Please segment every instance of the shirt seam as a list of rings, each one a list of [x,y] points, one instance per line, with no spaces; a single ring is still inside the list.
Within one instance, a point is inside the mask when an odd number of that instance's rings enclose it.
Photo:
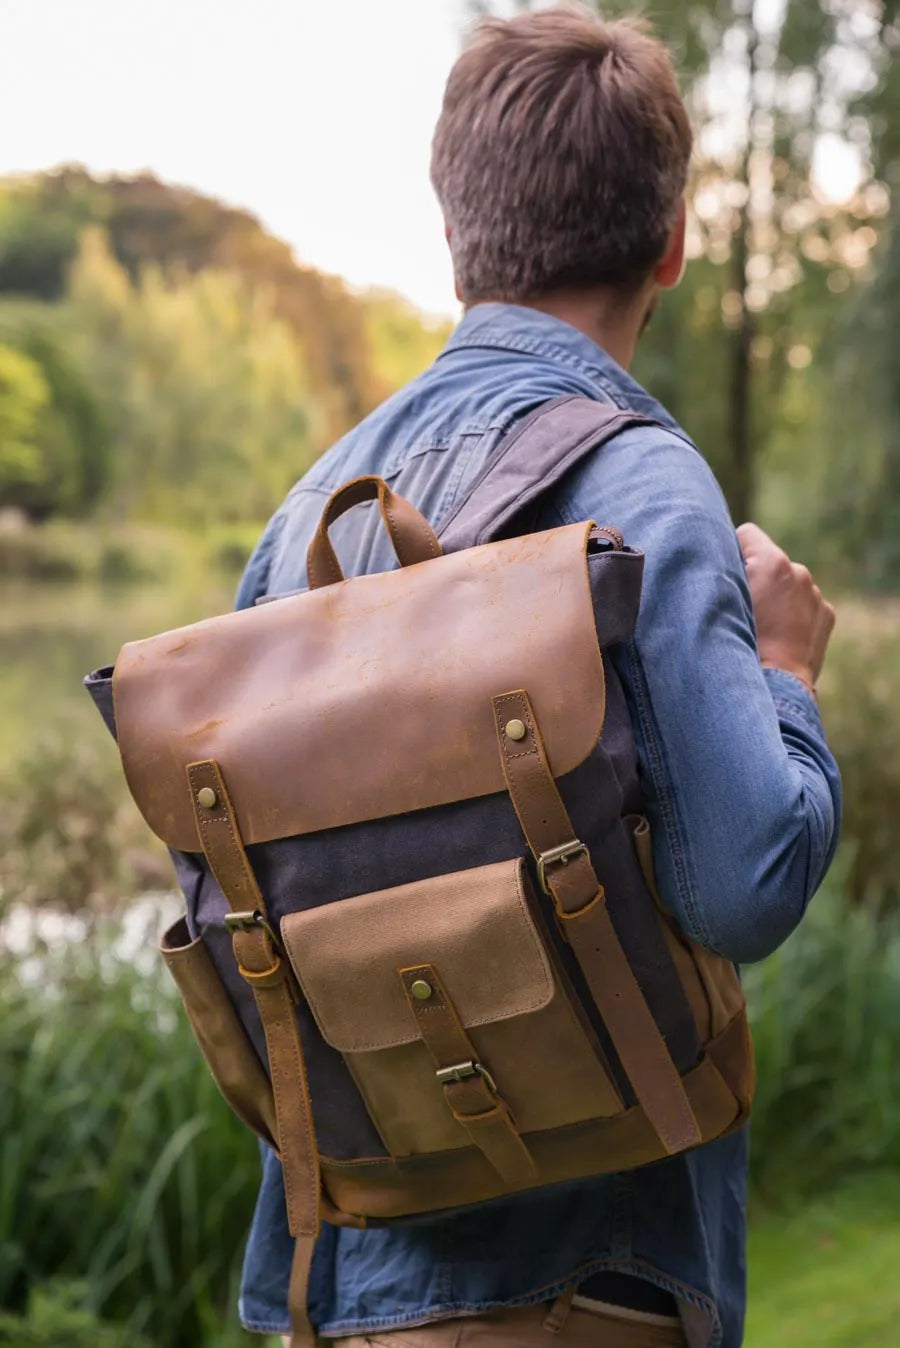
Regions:
[[[457,1317],[482,1315],[496,1309],[526,1307],[550,1300],[601,1272],[616,1272],[639,1278],[710,1315],[714,1329],[707,1348],[717,1348],[721,1342],[723,1327],[715,1302],[704,1294],[642,1260],[601,1256],[580,1264],[566,1276],[511,1299],[448,1300],[423,1307],[420,1312],[389,1316],[373,1316],[357,1319],[327,1320],[315,1326],[319,1335],[326,1338],[364,1334],[371,1331],[411,1328]],[[289,1317],[260,1320],[246,1316],[241,1302],[239,1310],[242,1326],[252,1332],[289,1334],[291,1327]]]
[[[627,407],[628,403],[622,400],[623,396],[599,365],[592,364],[581,357],[544,338],[528,338],[516,336],[492,337],[488,335],[480,334],[475,338],[450,344],[438,356],[438,361],[456,350],[468,350],[480,348],[509,350],[524,355],[536,355],[570,367],[589,378],[620,407]],[[640,391],[635,389],[636,396]]]

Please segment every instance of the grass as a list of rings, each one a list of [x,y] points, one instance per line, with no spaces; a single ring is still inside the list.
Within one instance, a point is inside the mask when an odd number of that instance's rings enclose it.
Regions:
[[[900,1074],[900,915],[849,906],[844,896],[842,869],[850,860],[839,861],[797,932],[771,959],[743,970],[759,1067],[752,1128],[751,1172],[756,1188],[769,1200],[788,1192],[813,1193],[861,1167],[886,1166],[900,1171],[900,1099],[896,1089]]]
[[[786,1215],[775,1213],[761,1214],[751,1227],[749,1258],[750,1296],[745,1348],[889,1348],[900,1341],[900,1172],[891,1170],[859,1179]]]
[[[155,937],[136,913],[123,940],[121,921],[83,922],[48,947],[16,948],[0,967],[0,1304],[20,1318],[50,1284],[81,1287],[80,1301],[61,1306],[43,1304],[42,1315],[94,1316],[114,1348],[113,1329],[125,1329],[134,1348],[143,1340],[157,1348],[234,1348],[243,1341],[234,1325],[234,1290],[259,1176],[253,1139],[229,1113],[205,1070],[155,953]],[[841,913],[837,892],[820,899],[806,927],[748,980],[755,1020],[761,1085],[753,1132],[756,1223],[752,1247],[754,1345],[774,1348],[783,1313],[801,1329],[827,1315],[835,1333],[850,1334],[863,1310],[836,1317],[844,1302],[865,1306],[866,1325],[894,1312],[898,1296],[888,1276],[900,1245],[900,1110],[895,1093],[900,1047],[900,917]],[[890,1341],[837,1336],[836,1345]],[[840,1191],[834,1202],[820,1197],[824,1185]],[[79,1348],[74,1328],[57,1340]],[[796,1338],[797,1345],[827,1340]]]
[[[21,1315],[37,1287],[51,1279],[83,1285],[81,1310],[126,1327],[131,1335],[170,1348],[192,1348],[212,1336],[230,1316],[240,1257],[258,1183],[258,1161],[253,1137],[230,1115],[199,1059],[170,989],[160,980],[149,932],[141,942],[133,932],[127,959],[106,940],[73,940],[53,952],[34,950],[0,967],[0,1305]]]

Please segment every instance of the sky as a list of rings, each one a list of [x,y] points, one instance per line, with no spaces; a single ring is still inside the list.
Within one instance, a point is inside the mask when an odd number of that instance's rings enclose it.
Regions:
[[[464,0],[0,0],[0,174],[27,172],[76,161],[99,173],[147,170],[253,211],[268,228],[291,243],[299,260],[343,276],[353,284],[391,287],[434,314],[455,311],[452,276],[438,208],[428,178],[430,139],[448,72],[466,26]]]
[[[430,140],[445,82],[468,24],[465,0],[0,0],[0,174],[35,171],[74,161],[100,173],[147,170],[254,212],[270,230],[290,243],[300,261],[343,276],[356,287],[381,286],[402,292],[428,313],[457,313],[441,218],[428,178]],[[835,136],[817,146],[820,175],[838,198],[853,190],[859,164]],[[764,0],[775,19],[781,0]]]

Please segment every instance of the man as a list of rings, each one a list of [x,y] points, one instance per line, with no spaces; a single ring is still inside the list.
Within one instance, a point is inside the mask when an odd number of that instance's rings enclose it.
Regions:
[[[546,400],[569,392],[638,409],[662,423],[627,430],[566,478],[545,505],[539,528],[589,518],[616,524],[646,556],[644,598],[634,643],[613,654],[629,699],[662,897],[690,937],[736,961],[758,960],[776,948],[796,925],[832,858],[839,814],[839,778],[825,741],[813,691],[834,618],[811,578],[752,524],[735,533],[712,473],[673,419],[625,373],[659,294],[681,277],[684,248],[684,190],[692,137],[666,50],[636,24],[603,22],[569,8],[485,23],[452,71],[434,141],[432,175],[445,218],[464,319],[436,363],[336,445],[294,489],[269,525],[244,577],[238,603],[304,586],[306,547],[331,489],[357,474],[378,473],[438,524],[510,426]],[[744,1301],[746,1135],[740,1133],[642,1170],[550,1188],[404,1227],[358,1231],[326,1227],[314,1259],[308,1309],[323,1338],[412,1347],[545,1343],[551,1331],[573,1346],[735,1348],[741,1343]],[[269,1154],[245,1264],[242,1315],[249,1328],[285,1333],[290,1250],[278,1162]],[[372,513],[356,510],[338,521],[332,535],[347,575],[386,569],[395,561]]]

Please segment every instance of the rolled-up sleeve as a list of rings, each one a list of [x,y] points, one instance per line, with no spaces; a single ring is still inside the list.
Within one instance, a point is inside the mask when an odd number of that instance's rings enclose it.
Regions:
[[[689,936],[736,962],[755,961],[772,952],[793,931],[831,862],[839,831],[841,778],[827,744],[815,699],[797,679],[782,671],[762,669],[758,658],[752,608],[742,558],[725,503],[709,467],[694,448],[675,434],[642,429],[625,432],[585,464],[569,482],[559,512],[567,519],[591,517],[618,525],[629,544],[645,551],[644,593],[634,641],[613,654],[631,709],[661,894]]]

